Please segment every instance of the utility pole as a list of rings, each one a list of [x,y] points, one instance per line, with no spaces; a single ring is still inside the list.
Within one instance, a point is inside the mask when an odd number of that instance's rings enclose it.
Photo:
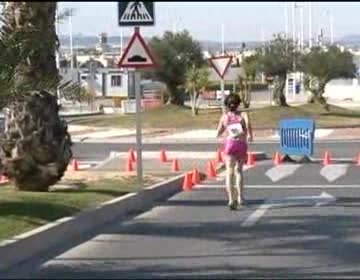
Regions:
[[[300,34],[300,49],[301,53],[303,52],[304,42],[304,12],[303,10],[304,6],[302,5],[299,6],[300,10],[300,27],[301,25]]]
[[[293,48],[295,48],[296,44],[295,45],[296,39],[295,21],[295,14],[296,2],[292,2],[292,21],[293,43],[294,44]],[[295,70],[296,66],[295,55],[294,53],[293,60],[293,77],[292,81],[293,81],[292,85],[293,91],[293,97],[295,94],[296,89],[295,80]]]
[[[221,37],[222,45],[222,53],[224,56],[225,52],[225,47],[224,38],[225,40],[224,35],[225,37],[224,32],[225,32],[224,29],[224,24],[222,24],[221,27],[221,35],[222,39]]]
[[[308,2],[309,14],[309,47],[311,50],[312,46],[312,3],[310,2]]]
[[[285,27],[285,31],[286,39],[288,39],[289,32],[288,23],[288,6],[286,1],[284,4],[284,13]]]
[[[70,13],[69,18],[69,28],[70,44],[70,65],[72,71],[74,67],[73,62],[73,44],[72,27],[72,13]]]
[[[122,56],[123,52],[123,30],[120,30],[120,58]]]
[[[296,34],[295,27],[295,7],[296,3],[294,2],[292,2],[292,37],[295,43],[296,39],[296,37],[295,32]]]
[[[224,114],[225,112],[225,102],[224,104],[225,98],[225,88],[224,79],[222,78],[220,82],[221,98],[222,106],[222,110]],[[222,55],[225,55],[224,35],[224,24],[221,25],[221,29],[222,51]]]
[[[59,48],[56,49],[56,66],[58,70],[59,73],[60,71],[60,46],[59,44]],[[58,35],[58,40],[60,40],[59,36],[59,32],[58,17],[57,11],[56,10],[55,21],[55,30],[57,37]],[[57,97],[57,101],[59,105],[61,105],[61,101],[60,94],[59,86],[58,85],[56,91],[58,92],[56,93]]]
[[[332,11],[329,11],[329,15],[330,27],[330,41],[332,46],[334,43],[334,38],[333,23],[333,16],[331,12]]]

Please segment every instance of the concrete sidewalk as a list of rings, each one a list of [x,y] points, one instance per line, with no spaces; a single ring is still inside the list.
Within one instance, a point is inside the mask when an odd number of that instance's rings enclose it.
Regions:
[[[219,143],[223,141],[220,139],[216,139],[216,129],[204,129],[188,130],[186,131],[173,129],[169,130],[163,129],[154,129],[152,130],[143,130],[143,143],[187,143],[191,142],[196,143]],[[102,128],[93,128],[77,126],[75,127],[71,127],[70,132],[72,135],[72,140],[75,142],[98,143],[127,143],[136,141],[136,131],[131,129],[113,129],[109,128],[105,130]],[[340,128],[336,129],[317,129],[315,132],[315,140],[356,140],[360,139],[360,128]],[[277,130],[273,129],[256,129],[254,132],[254,141],[278,141],[280,138]]]

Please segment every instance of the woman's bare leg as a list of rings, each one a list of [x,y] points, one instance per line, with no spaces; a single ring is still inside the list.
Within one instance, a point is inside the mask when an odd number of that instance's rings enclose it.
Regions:
[[[229,205],[233,204],[235,196],[234,189],[234,177],[235,161],[231,156],[227,156],[226,159],[226,189],[228,197],[228,201]]]
[[[237,200],[240,204],[243,200],[244,201],[243,193],[244,185],[243,166],[244,162],[241,160],[239,161],[237,161],[236,166],[236,185],[235,183],[237,198]]]

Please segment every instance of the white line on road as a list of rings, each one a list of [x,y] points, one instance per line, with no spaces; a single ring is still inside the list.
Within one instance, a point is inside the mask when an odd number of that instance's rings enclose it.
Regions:
[[[266,212],[272,205],[270,204],[265,204],[267,203],[263,204],[247,218],[241,225],[243,227],[250,227],[254,225]]]
[[[173,158],[182,159],[210,159],[215,158],[216,154],[216,150],[215,152],[211,151],[200,152],[190,151],[166,151],[166,153],[167,157],[173,159]],[[143,158],[151,159],[155,159],[160,158],[160,151],[158,152],[150,152],[146,151],[144,152],[143,153]],[[111,152],[110,155],[111,158],[117,157],[122,158],[127,158],[128,154],[127,152]]]
[[[267,171],[265,174],[268,178],[270,178],[273,182],[277,182],[284,178],[289,176],[293,174],[301,165],[296,165],[291,164],[293,165],[281,165],[275,166]]]
[[[322,168],[319,174],[326,178],[329,182],[332,182],[346,174],[349,164],[333,164],[331,165],[327,165]]]
[[[336,198],[330,194],[326,193],[327,192],[323,192],[319,195],[315,196],[300,196],[286,197],[278,199],[268,199],[241,224],[242,227],[250,227],[256,224],[256,223],[266,212],[268,210],[272,207],[291,206],[301,206],[305,205],[316,206],[322,206],[336,201]]]
[[[334,189],[355,188],[359,188],[360,190],[360,184],[358,185],[245,185],[244,189],[296,189],[317,189],[328,188]],[[224,184],[220,185],[214,185],[200,184],[195,186],[195,188],[202,189],[223,189],[225,185]]]

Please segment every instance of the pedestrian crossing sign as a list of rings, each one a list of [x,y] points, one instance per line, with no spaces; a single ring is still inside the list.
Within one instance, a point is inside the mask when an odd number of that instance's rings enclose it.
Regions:
[[[118,4],[118,20],[119,26],[150,26],[154,25],[154,3],[145,1],[144,2],[140,1],[119,1]]]

